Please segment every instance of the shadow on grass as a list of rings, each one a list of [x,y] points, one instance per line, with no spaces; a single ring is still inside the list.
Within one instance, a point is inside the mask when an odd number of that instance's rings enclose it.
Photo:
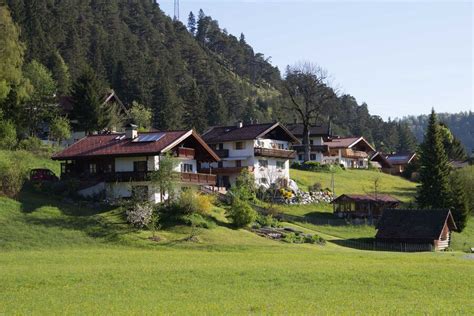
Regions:
[[[432,246],[429,244],[402,243],[398,242],[384,242],[378,241],[374,238],[354,238],[350,239],[346,239],[332,240],[328,241],[340,246],[355,249],[361,250],[378,251],[401,252],[415,252],[432,251]]]

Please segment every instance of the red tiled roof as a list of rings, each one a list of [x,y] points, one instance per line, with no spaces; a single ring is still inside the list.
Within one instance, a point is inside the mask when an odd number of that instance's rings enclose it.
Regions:
[[[294,135],[290,132],[282,125],[278,123],[267,123],[263,124],[259,124],[243,125],[242,127],[234,126],[222,126],[212,127],[201,136],[208,143],[217,143],[229,141],[251,140],[256,139],[261,136],[265,132],[270,129],[274,130],[277,127],[281,127],[288,137],[294,140],[294,142],[298,142]]]
[[[135,142],[130,139],[118,139],[126,134],[122,133],[102,135],[91,135],[83,138],[62,151],[53,155],[52,159],[59,160],[73,159],[86,157],[105,156],[109,155],[116,156],[121,156],[143,154],[157,154],[190,131],[172,131],[168,132],[163,132],[164,134],[159,140],[151,142]],[[147,133],[138,133],[142,135]]]
[[[334,202],[341,200],[346,199],[358,202],[389,202],[397,203],[401,201],[398,200],[389,195],[385,194],[377,194],[377,196],[370,194],[365,195],[359,194],[343,194],[332,201]]]

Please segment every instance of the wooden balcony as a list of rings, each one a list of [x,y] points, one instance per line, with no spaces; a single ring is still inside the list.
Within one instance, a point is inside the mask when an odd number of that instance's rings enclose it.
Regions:
[[[296,157],[296,152],[293,150],[276,149],[270,148],[265,148],[257,147],[255,148],[254,149],[254,155],[257,156],[272,157],[276,158],[293,159]]]
[[[214,152],[221,158],[228,158],[229,156],[229,150],[227,149],[215,149]]]
[[[329,149],[327,145],[310,145],[310,152],[317,152],[328,153],[329,151]],[[303,153],[305,148],[305,145],[294,145],[291,148],[299,153]]]
[[[180,173],[180,181],[184,183],[194,184],[201,185],[216,185],[216,175],[212,174],[196,173]]]
[[[174,150],[174,156],[178,158],[190,159],[194,159],[195,155],[195,149],[191,148],[181,147],[179,147]]]
[[[209,168],[199,170],[203,173],[220,174],[226,175],[233,174],[240,174],[244,168],[250,171],[251,172],[253,172],[254,168],[255,167],[247,167],[243,166],[245,167],[227,167],[213,168],[209,169]]]
[[[363,151],[359,151],[350,149],[344,149],[341,154],[342,154],[343,157],[350,158],[368,158],[368,154],[367,153]]]

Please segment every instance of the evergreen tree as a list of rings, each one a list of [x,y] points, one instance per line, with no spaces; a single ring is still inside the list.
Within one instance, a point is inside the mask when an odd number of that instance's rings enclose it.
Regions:
[[[71,80],[68,67],[64,60],[57,50],[53,55],[51,59],[51,67],[50,67],[53,77],[56,82],[57,86],[57,96],[64,96],[69,94],[71,84]]]
[[[398,124],[398,128],[399,142],[397,148],[397,152],[402,153],[411,153],[415,151],[416,149],[416,141],[413,134],[406,123],[400,123]]]
[[[222,97],[218,93],[216,89],[211,88],[211,89],[208,93],[206,104],[208,123],[209,126],[214,126],[222,124],[226,122],[227,113]]]
[[[430,116],[428,125],[424,140],[420,147],[419,163],[420,165],[420,175],[419,179],[421,184],[419,185],[416,200],[420,208],[449,208],[451,204],[451,197],[448,180],[449,172],[449,166],[445,150],[443,145],[436,114],[433,109]]]
[[[154,127],[161,130],[177,129],[181,128],[182,124],[183,111],[182,108],[181,100],[177,97],[175,88],[173,88],[167,76],[162,72],[159,82],[154,92],[154,100],[153,104],[154,112]]]
[[[107,126],[106,121],[104,118],[105,114],[102,108],[102,102],[104,89],[102,84],[97,77],[93,70],[89,67],[87,67],[79,78],[73,83],[71,91],[72,104],[73,104],[72,118],[78,122],[75,124],[77,129],[88,133],[101,130]]]
[[[462,231],[466,226],[467,222],[469,218],[469,211],[468,198],[465,189],[461,180],[456,173],[452,173],[449,179],[449,183],[451,191],[451,202],[450,207],[454,220],[459,231]]]
[[[202,132],[206,129],[207,125],[207,120],[206,116],[205,105],[201,97],[199,89],[194,81],[186,92],[184,99],[184,112],[183,123],[186,128],[193,128],[200,132]]]
[[[188,18],[188,22],[187,27],[188,25],[188,31],[194,36],[196,32],[196,20],[194,15],[192,11],[190,11]]]

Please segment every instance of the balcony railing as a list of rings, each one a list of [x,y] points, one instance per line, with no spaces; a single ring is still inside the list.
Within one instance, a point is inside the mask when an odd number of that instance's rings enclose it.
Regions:
[[[318,152],[327,153],[329,150],[328,146],[326,145],[310,145],[310,152]],[[300,153],[304,152],[305,146],[306,145],[293,145],[292,148],[299,153]]]
[[[204,185],[216,185],[216,175],[211,174],[195,173],[182,173],[181,172],[180,177],[181,182],[186,183]]]
[[[195,155],[195,149],[191,148],[182,147],[178,147],[174,152],[175,153],[175,157],[182,158],[190,159],[194,159]]]
[[[253,172],[254,168],[255,167],[220,167],[216,168],[212,168],[210,169],[208,168],[199,170],[203,173],[220,174],[225,174],[223,175],[230,174],[237,174],[241,173],[243,169],[246,169],[250,171],[251,172]]]
[[[214,152],[221,158],[228,158],[229,156],[229,150],[227,149],[215,149]]]
[[[359,151],[350,149],[345,149],[343,150],[342,151],[342,155],[343,157],[352,158],[368,158],[368,154],[367,153],[363,151]]]
[[[254,148],[254,155],[257,156],[273,157],[277,158],[294,159],[296,156],[296,152],[293,150],[276,149],[266,148],[265,148],[258,147]]]

